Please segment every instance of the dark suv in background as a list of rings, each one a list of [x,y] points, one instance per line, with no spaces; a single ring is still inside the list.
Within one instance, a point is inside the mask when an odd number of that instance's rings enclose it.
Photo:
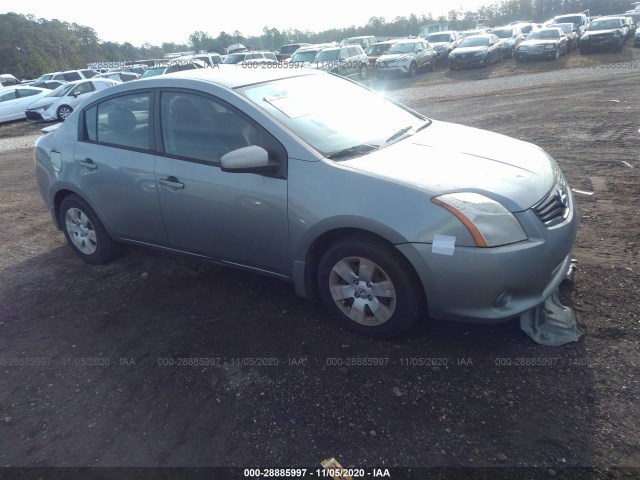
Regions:
[[[622,51],[626,38],[627,25],[622,17],[607,17],[593,20],[586,31],[582,35],[580,43],[580,54],[586,54],[594,50],[613,50],[618,52]]]

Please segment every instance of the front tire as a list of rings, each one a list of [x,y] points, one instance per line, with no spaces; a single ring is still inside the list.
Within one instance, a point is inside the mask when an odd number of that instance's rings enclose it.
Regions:
[[[411,78],[415,77],[417,73],[417,65],[414,61],[413,63],[411,63],[408,74]]]
[[[390,337],[399,335],[408,329],[422,312],[424,305],[424,295],[417,277],[408,261],[396,250],[380,241],[356,236],[346,239],[340,240],[330,246],[322,256],[318,265],[318,285],[321,298],[334,317],[350,330],[373,337]]]
[[[106,263],[120,254],[120,245],[111,238],[93,210],[82,198],[76,195],[69,195],[61,202],[59,217],[67,242],[78,256],[88,263],[97,265]]]
[[[66,105],[61,105],[57,110],[57,116],[58,120],[63,121],[64,121],[70,116],[73,111],[73,110],[70,106]]]

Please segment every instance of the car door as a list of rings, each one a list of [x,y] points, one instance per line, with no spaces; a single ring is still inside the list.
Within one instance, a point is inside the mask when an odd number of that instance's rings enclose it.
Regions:
[[[67,95],[66,102],[72,109],[75,109],[86,97],[94,92],[94,87],[91,81],[86,81],[80,83],[70,90]]]
[[[17,90],[14,88],[5,87],[0,90],[0,122],[10,121],[15,119],[15,115],[21,111],[16,109],[16,104],[18,97]],[[25,109],[22,109],[23,114]]]
[[[159,119],[161,135],[156,162],[156,177],[161,208],[171,246],[176,249],[231,263],[289,275],[291,267],[289,245],[287,208],[286,151],[276,139],[239,110],[218,98],[188,90],[164,90],[160,98]],[[259,145],[269,152],[269,156],[282,166],[280,175],[222,172],[220,158],[226,153],[249,145]]]
[[[99,216],[112,236],[141,243],[166,246],[168,241],[160,209],[154,169],[155,157],[150,147],[153,143],[153,133],[149,114],[153,96],[150,91],[142,91],[109,98],[100,102],[88,105],[81,113],[81,130],[74,154],[78,184],[83,195]]]

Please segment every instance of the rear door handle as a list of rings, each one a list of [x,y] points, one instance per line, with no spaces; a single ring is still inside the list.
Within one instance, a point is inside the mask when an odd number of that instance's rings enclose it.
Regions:
[[[171,176],[167,178],[162,178],[158,180],[159,183],[164,186],[177,189],[183,189],[185,185],[181,182],[175,177]]]
[[[80,166],[91,169],[97,169],[97,165],[93,162],[93,160],[89,158],[84,158],[86,159],[81,159],[76,161],[80,164]]]

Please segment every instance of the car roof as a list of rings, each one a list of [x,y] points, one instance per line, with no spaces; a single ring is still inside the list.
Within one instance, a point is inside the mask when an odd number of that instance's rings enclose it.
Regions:
[[[402,40],[403,39],[392,39],[388,40],[376,42],[375,44],[372,44],[372,46],[388,44],[394,44]]]
[[[222,64],[218,67],[214,68],[187,70],[149,78],[136,80],[135,85],[140,86],[144,83],[159,82],[165,82],[169,80],[189,79],[198,80],[220,85],[231,89],[243,86],[275,80],[306,75],[317,75],[326,73],[312,69],[304,69],[304,68],[292,70],[282,69],[240,69],[233,65]]]
[[[20,90],[25,89],[34,89],[44,91],[51,91],[48,89],[43,88],[39,87],[36,87],[28,85],[14,85],[12,86],[8,86],[4,88],[7,89],[16,89]]]

